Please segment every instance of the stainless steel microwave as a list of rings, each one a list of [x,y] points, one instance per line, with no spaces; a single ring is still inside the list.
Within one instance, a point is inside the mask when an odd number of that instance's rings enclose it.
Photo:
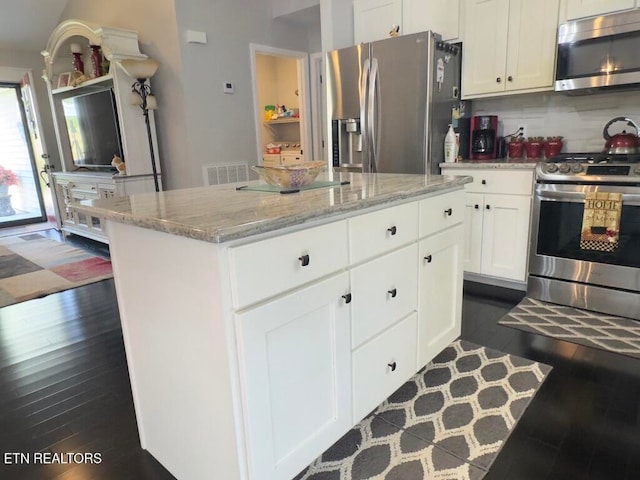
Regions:
[[[555,90],[571,94],[583,94],[601,90],[616,90],[634,88],[640,88],[640,9],[628,12],[619,13],[566,23],[559,26]]]

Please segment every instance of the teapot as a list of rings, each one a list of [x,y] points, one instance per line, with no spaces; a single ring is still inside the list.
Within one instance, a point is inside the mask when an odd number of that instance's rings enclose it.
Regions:
[[[605,126],[603,131],[603,135],[606,141],[604,153],[609,154],[631,154],[640,153],[640,139],[638,136],[640,129],[634,121],[625,117],[616,117],[609,121]],[[611,125],[622,120],[635,129],[635,133],[627,133],[625,129],[621,133],[610,135],[608,130]]]

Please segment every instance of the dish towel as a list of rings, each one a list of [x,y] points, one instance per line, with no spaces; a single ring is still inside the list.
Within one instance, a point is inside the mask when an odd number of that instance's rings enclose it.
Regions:
[[[590,250],[595,250],[607,252],[612,252],[616,250],[618,246],[619,238],[620,220],[622,207],[622,193],[596,192],[588,192],[585,196],[585,206],[584,210],[580,245],[581,249]]]

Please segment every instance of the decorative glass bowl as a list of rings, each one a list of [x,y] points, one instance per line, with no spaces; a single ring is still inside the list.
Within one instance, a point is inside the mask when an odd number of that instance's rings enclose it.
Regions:
[[[299,187],[311,184],[315,180],[319,173],[325,170],[326,166],[325,162],[311,161],[298,164],[271,166],[252,166],[252,169],[269,185],[281,187]]]

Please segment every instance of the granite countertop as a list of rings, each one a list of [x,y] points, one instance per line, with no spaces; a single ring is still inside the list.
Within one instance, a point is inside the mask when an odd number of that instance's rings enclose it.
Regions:
[[[450,163],[440,163],[439,166],[449,168],[472,169],[478,168],[487,169],[534,169],[538,162],[527,159],[510,160],[506,159],[497,159],[493,160],[466,160]]]
[[[289,194],[235,190],[240,185],[258,185],[259,181],[175,190],[158,193],[150,193],[96,200],[86,200],[72,206],[77,211],[94,215],[114,221],[214,243],[220,243],[343,214],[458,187],[471,182],[471,177],[463,176],[388,174],[333,173],[333,180],[346,181],[351,183],[330,188],[319,188]],[[328,173],[317,180],[329,180]]]

